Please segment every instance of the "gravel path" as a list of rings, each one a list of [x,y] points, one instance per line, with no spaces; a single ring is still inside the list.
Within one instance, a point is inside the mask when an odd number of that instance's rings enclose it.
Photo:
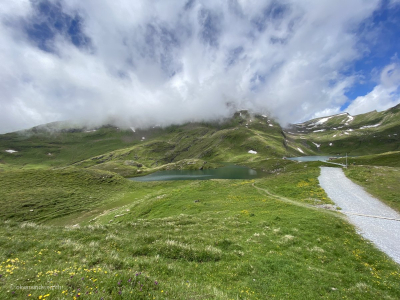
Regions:
[[[380,249],[388,255],[395,261],[400,264],[400,214],[370,195],[362,188],[348,179],[340,168],[321,167],[321,173],[319,177],[319,181],[321,186],[326,192],[329,197],[341,208],[343,213],[347,215],[349,220],[358,228],[358,232],[365,238],[371,241]]]

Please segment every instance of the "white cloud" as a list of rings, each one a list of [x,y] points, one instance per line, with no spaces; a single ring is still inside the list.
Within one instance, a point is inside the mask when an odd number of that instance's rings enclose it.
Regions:
[[[380,111],[385,110],[400,103],[400,93],[399,89],[400,85],[400,65],[394,63],[389,65],[384,68],[381,74],[381,80],[380,84],[375,87],[371,92],[364,96],[358,97],[351,103],[347,109],[348,112],[353,115],[364,113],[375,110]]]
[[[109,122],[134,127],[216,118],[230,115],[233,110],[244,108],[273,113],[282,123],[303,120],[323,111],[336,111],[347,99],[344,94],[354,81],[353,75],[344,77],[340,71],[349,63],[362,56],[356,49],[357,37],[352,29],[376,9],[380,1],[346,0],[331,1],[307,0],[300,1],[288,0],[278,3],[274,1],[192,1],[190,6],[186,1],[121,1],[61,0],[63,13],[73,17],[78,13],[82,20],[82,32],[91,42],[85,47],[76,48],[67,32],[52,28],[55,37],[47,40],[45,45],[56,52],[50,53],[42,50],[27,35],[25,29],[38,14],[30,1],[10,1],[0,9],[0,133],[51,121],[75,118],[84,119],[94,124]],[[392,85],[396,74],[382,79],[382,86]]]
[[[387,89],[383,88],[380,84],[374,88],[372,92],[362,97],[358,97],[351,103],[347,109],[348,112],[353,115],[356,115],[364,113],[375,110],[380,111],[385,110],[400,103],[400,98],[399,94],[396,94]]]
[[[395,63],[393,63],[387,66],[382,70],[380,78],[382,86],[389,89],[396,89],[399,85],[400,87],[400,65]]]
[[[399,94],[393,93],[390,89],[386,89],[381,85],[377,85],[370,93],[365,96],[357,97],[348,108],[347,110],[350,114],[355,115],[364,113],[375,110],[380,111],[385,110],[400,103],[400,98]]]
[[[7,16],[11,15],[15,17],[16,16],[21,16],[19,17],[25,16],[31,12],[31,8],[30,1],[28,0],[14,0],[12,1],[8,1],[3,3],[0,7],[0,14],[3,18],[3,19],[7,20]]]

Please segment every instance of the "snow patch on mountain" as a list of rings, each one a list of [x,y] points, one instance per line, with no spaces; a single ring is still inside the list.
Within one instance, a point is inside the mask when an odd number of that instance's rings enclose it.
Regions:
[[[18,152],[18,151],[10,149],[9,150],[5,150],[5,152],[13,154],[11,153],[14,153]]]
[[[321,145],[322,144],[319,144],[312,142],[318,149]]]
[[[362,129],[373,128],[378,127],[382,124],[380,123],[373,125],[368,125],[360,127],[360,129]]]
[[[316,125],[320,125],[328,121],[331,117],[325,117],[327,118],[323,118],[319,120],[314,124]]]
[[[354,120],[354,117],[350,115],[348,115],[348,117],[345,123],[345,125],[350,125],[348,124]]]

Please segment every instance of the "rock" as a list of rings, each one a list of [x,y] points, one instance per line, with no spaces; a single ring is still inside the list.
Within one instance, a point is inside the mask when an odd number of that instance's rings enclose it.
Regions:
[[[143,164],[137,162],[133,160],[126,160],[125,162],[124,160],[124,165],[129,166],[135,166],[139,168],[144,166],[143,165]]]
[[[338,209],[336,205],[328,204],[324,204],[320,205],[317,205],[318,207],[329,210],[336,211]]]
[[[124,163],[124,165],[128,166],[132,166],[136,165],[136,162],[132,160],[126,160]]]

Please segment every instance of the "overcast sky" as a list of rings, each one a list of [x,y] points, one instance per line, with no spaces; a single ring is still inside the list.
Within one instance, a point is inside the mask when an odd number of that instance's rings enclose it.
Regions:
[[[240,109],[273,114],[282,125],[346,111],[354,115],[368,111],[385,109],[400,103],[400,0],[282,0],[278,1],[238,0],[217,1],[213,0],[68,0],[50,1],[8,0],[0,4],[0,134],[58,120],[83,120],[94,125],[110,123],[120,126],[142,127],[226,117]]]

